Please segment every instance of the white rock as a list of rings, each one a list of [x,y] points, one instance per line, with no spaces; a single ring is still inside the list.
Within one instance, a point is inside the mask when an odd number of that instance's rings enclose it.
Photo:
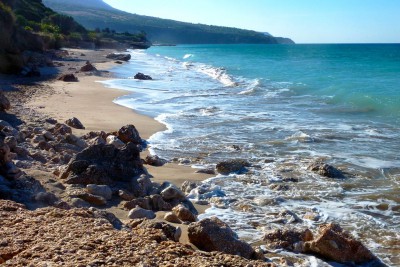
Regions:
[[[125,145],[118,137],[113,135],[109,135],[106,139],[107,144],[111,144],[115,146],[115,147],[120,149],[121,148]]]
[[[156,217],[155,213],[153,211],[144,209],[137,206],[135,206],[137,207],[129,211],[128,218],[131,219],[138,219],[142,218],[153,219]]]
[[[93,195],[101,196],[107,200],[110,200],[112,197],[112,191],[110,187],[106,185],[102,185],[90,184],[86,186],[86,188],[87,192]]]

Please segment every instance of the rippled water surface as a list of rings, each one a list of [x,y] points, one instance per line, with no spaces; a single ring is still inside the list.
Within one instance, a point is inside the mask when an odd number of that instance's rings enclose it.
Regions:
[[[135,93],[119,98],[116,102],[153,117],[167,125],[169,130],[154,135],[150,140],[152,152],[166,158],[192,158],[196,165],[210,165],[227,158],[245,158],[253,164],[247,173],[214,177],[203,183],[219,189],[227,196],[210,199],[215,205],[202,216],[216,215],[229,223],[243,239],[253,242],[258,241],[266,230],[281,227],[285,224],[314,228],[325,222],[338,222],[366,244],[385,262],[392,266],[400,266],[400,154],[400,45],[203,45],[199,46],[153,47],[147,51],[132,51],[132,59],[128,64],[114,69],[120,78],[105,83],[109,86],[130,90]],[[346,179],[323,178],[306,168],[317,159],[333,165],[345,172]],[[138,81],[131,77],[139,71],[153,77],[154,81]],[[294,212],[299,219],[295,222],[284,213],[288,210]],[[280,213],[286,220],[276,220]]]

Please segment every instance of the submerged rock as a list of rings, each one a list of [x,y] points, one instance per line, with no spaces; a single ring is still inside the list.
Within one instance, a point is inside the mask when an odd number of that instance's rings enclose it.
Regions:
[[[225,175],[232,173],[239,173],[244,172],[246,171],[246,167],[249,167],[250,165],[251,164],[247,161],[242,159],[231,159],[233,160],[228,160],[220,162],[216,165],[216,169],[218,173]]]
[[[143,80],[153,80],[152,77],[148,76],[150,75],[145,75],[145,74],[138,72],[140,73],[137,73],[134,77],[134,79]]]
[[[321,162],[315,162],[308,167],[308,170],[310,170],[314,172],[320,174],[318,175],[324,176],[330,178],[338,178],[342,179],[345,178],[344,174],[339,170],[336,168],[328,164]]]

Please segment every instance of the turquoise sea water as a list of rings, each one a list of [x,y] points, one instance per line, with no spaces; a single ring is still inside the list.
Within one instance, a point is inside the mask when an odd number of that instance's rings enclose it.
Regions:
[[[213,188],[220,188],[227,197],[210,200],[216,205],[202,216],[217,215],[230,224],[242,238],[251,242],[259,240],[265,231],[282,225],[273,221],[277,213],[290,209],[301,218],[310,213],[320,217],[317,221],[304,220],[296,226],[316,227],[323,222],[337,221],[368,245],[385,262],[392,266],[400,266],[400,153],[400,44],[377,45],[200,45],[165,47],[153,47],[146,51],[132,51],[132,60],[127,64],[113,69],[120,78],[105,83],[112,87],[130,90],[135,93],[119,98],[116,102],[153,117],[167,125],[169,130],[155,135],[149,140],[152,152],[166,158],[191,158],[194,167],[213,164],[225,158],[246,158],[254,165],[247,174],[219,176],[203,182]],[[326,161],[346,172],[347,179],[339,180],[322,178],[307,170],[307,166],[317,159]],[[132,78],[139,71],[154,77],[154,81],[137,81]],[[297,178],[298,182],[288,182],[288,178]]]

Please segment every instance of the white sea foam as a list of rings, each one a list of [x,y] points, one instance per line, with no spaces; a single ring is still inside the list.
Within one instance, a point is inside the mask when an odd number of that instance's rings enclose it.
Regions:
[[[193,57],[193,54],[187,54],[183,56],[183,59],[187,59]]]

